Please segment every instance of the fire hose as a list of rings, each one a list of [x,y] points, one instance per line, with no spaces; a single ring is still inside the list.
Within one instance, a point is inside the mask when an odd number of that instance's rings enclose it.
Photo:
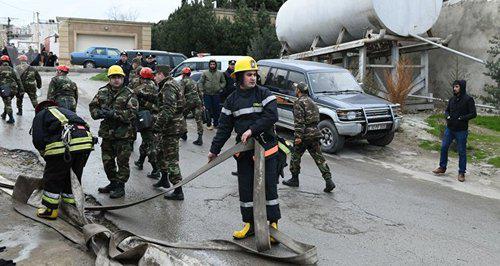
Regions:
[[[263,258],[279,262],[298,264],[314,264],[318,261],[316,247],[296,240],[282,232],[268,225],[267,221],[265,201],[265,184],[264,180],[265,166],[264,148],[258,142],[252,139],[245,144],[241,142],[227,150],[210,162],[200,168],[177,184],[162,192],[144,199],[126,204],[103,206],[84,206],[84,195],[83,190],[75,174],[71,171],[71,183],[77,206],[66,204],[61,205],[61,218],[54,221],[47,220],[37,217],[34,211],[34,207],[29,205],[28,201],[35,190],[40,189],[42,183],[41,179],[19,176],[13,189],[13,206],[16,211],[29,218],[49,226],[74,243],[86,246],[96,254],[96,265],[103,263],[107,265],[115,264],[120,265],[119,261],[138,261],[144,256],[148,249],[157,245],[163,247],[172,248],[202,250],[231,251],[245,252]],[[137,235],[125,230],[120,230],[114,233],[102,225],[89,222],[84,215],[84,210],[91,211],[111,211],[131,207],[149,201],[188,183],[219,164],[232,157],[235,153],[255,149],[254,188],[253,194],[254,200],[254,218],[256,249],[230,240],[218,239],[199,242],[170,242]],[[293,252],[293,255],[275,255],[265,252],[271,249],[270,236]],[[137,245],[129,245],[130,242],[140,243]],[[10,186],[1,182],[0,186]]]

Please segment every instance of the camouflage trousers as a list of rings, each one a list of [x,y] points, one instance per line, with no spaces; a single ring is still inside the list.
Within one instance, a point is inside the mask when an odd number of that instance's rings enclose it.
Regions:
[[[176,184],[182,180],[179,164],[179,135],[161,135],[160,144],[157,156],[157,160],[161,171],[168,174],[169,179],[172,184]]]
[[[191,108],[190,108],[186,111],[184,116],[186,117],[188,114],[192,113],[194,118],[196,122],[197,127],[197,131],[198,135],[203,135],[203,110],[201,106],[196,106]]]
[[[28,94],[30,100],[33,107],[36,107],[37,103],[38,104],[36,92],[36,87],[29,87],[26,85],[24,85],[25,91],[26,89],[26,94]],[[17,110],[22,109],[24,94],[25,93],[21,93],[17,95],[16,96],[16,100]]]
[[[4,109],[3,113],[8,114],[6,115],[12,114],[12,98],[10,97],[2,97],[2,100],[4,105]]]
[[[101,147],[102,159],[103,164],[106,175],[109,181],[117,181],[125,183],[129,180],[130,172],[129,160],[132,150],[133,140],[129,139],[121,139],[117,140],[109,139],[102,139]]]
[[[142,142],[139,148],[140,155],[146,157],[148,157],[148,161],[152,164],[156,162],[156,147],[157,141],[155,135],[152,130],[146,130],[141,132]]]
[[[300,168],[301,158],[305,151],[307,150],[315,162],[321,173],[324,179],[331,179],[331,172],[321,151],[320,146],[319,140],[304,140],[299,144],[294,146],[293,151],[291,156],[290,167],[290,171],[292,174],[300,174]]]
[[[74,112],[76,112],[77,103],[75,99],[75,98],[68,96],[60,96],[62,97],[57,97],[55,100],[57,103],[59,107],[61,107],[65,108]]]

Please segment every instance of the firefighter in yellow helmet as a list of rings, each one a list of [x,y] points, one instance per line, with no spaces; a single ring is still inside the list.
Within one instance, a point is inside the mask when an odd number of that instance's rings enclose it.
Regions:
[[[213,160],[218,155],[234,129],[237,142],[247,142],[251,137],[262,144],[265,150],[265,173],[266,203],[267,217],[271,225],[276,228],[278,221],[281,217],[278,199],[277,187],[278,181],[278,170],[277,163],[278,147],[277,136],[273,128],[278,119],[278,115],[276,98],[267,88],[257,85],[257,63],[252,57],[243,57],[236,62],[235,70],[232,76],[236,79],[237,89],[226,100],[222,109],[217,132],[213,140],[208,157],[209,161]],[[243,229],[233,232],[234,239],[243,239],[254,234],[253,199],[254,157],[254,150],[249,150],[236,155],[240,204],[240,208],[244,225]]]

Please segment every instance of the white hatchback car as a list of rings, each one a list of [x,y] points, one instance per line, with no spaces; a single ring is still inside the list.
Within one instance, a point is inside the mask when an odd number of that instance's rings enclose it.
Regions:
[[[206,70],[210,67],[208,65],[210,60],[215,60],[217,63],[217,69],[221,71],[226,71],[228,64],[230,60],[237,60],[243,56],[234,56],[229,55],[225,56],[214,56],[210,55],[212,56],[196,57],[188,58],[181,63],[177,66],[171,71],[171,76],[175,78],[176,80],[180,79],[179,75],[180,76],[183,68],[188,67],[194,72]]]

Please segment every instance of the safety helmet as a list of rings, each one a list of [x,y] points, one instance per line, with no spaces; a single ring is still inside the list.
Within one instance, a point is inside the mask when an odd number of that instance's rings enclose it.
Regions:
[[[35,108],[35,113],[37,113],[46,108],[52,106],[58,106],[57,102],[56,102],[52,100],[46,100],[37,104]]]
[[[113,75],[120,75],[124,77],[125,75],[122,68],[118,65],[113,65],[108,69],[107,76],[108,77],[109,77]]]
[[[182,70],[182,74],[191,74],[191,69],[188,67],[184,67]]]
[[[294,83],[293,87],[299,90],[299,91],[303,93],[308,91],[308,87],[305,82],[300,82],[298,83]]]
[[[21,55],[17,57],[19,58],[18,59],[21,61],[27,61],[28,59],[26,55]]]
[[[57,66],[56,70],[68,73],[69,72],[69,68],[67,66],[63,65],[58,65],[60,66]]]
[[[249,71],[257,71],[258,69],[257,63],[256,62],[253,58],[249,56],[245,56],[237,60],[235,66],[234,72],[231,75],[232,78],[236,78],[236,74],[239,73]]]
[[[10,61],[10,57],[6,55],[2,55],[0,58],[0,61]]]
[[[154,77],[153,70],[151,68],[147,67],[143,67],[140,71],[140,77],[146,79],[153,79]]]

